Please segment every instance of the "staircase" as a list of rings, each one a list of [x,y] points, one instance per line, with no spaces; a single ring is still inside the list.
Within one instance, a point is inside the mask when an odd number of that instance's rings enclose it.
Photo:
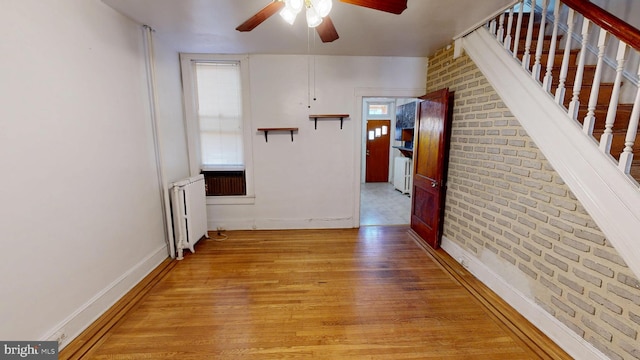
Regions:
[[[615,85],[613,82],[600,82],[598,94],[595,103],[594,115],[595,121],[590,125],[590,133],[597,142],[602,136],[605,129],[605,123]],[[614,125],[612,129],[612,142],[610,146],[610,154],[614,156],[622,154],[625,146],[625,139],[633,107],[633,103],[618,103],[616,113]],[[549,54],[553,56],[551,74],[560,74],[565,50],[560,45],[565,35],[559,35],[555,43],[554,51],[551,51],[552,35],[544,35],[540,63],[542,68],[537,78],[542,84],[545,74],[545,64],[548,64]],[[576,95],[579,103],[576,120],[584,127],[584,120],[588,113],[588,105],[591,93],[587,90],[593,88],[597,65],[593,64],[587,64],[582,67],[581,91]],[[571,48],[568,57],[567,75],[564,85],[565,91],[560,103],[569,110],[579,66],[577,66],[580,48]],[[636,181],[640,183],[640,156],[635,156],[630,165],[629,175]],[[525,53],[527,38],[520,37],[515,57],[522,59]],[[549,93],[553,95],[557,93],[560,82],[559,75],[551,78]],[[538,15],[534,20],[532,28],[534,34],[539,34],[541,27],[541,19]],[[523,14],[522,29],[527,29],[531,14]],[[533,37],[529,48],[535,51],[539,40]],[[511,32],[512,39],[517,39],[515,26]],[[533,55],[530,60],[529,68],[534,65]],[[640,139],[640,129],[636,130],[637,139]],[[499,17],[494,20],[499,21]],[[621,82],[622,87],[625,82]]]
[[[638,118],[640,114],[640,91],[623,77],[625,53],[635,50],[623,43],[633,43],[617,33],[632,33],[640,39],[640,32],[625,23],[616,25],[619,31],[605,27],[611,15],[598,8],[603,13],[589,14],[596,7],[588,2],[576,0],[557,1],[553,12],[542,14],[541,9],[547,7],[547,1],[543,0],[543,6],[536,11],[535,2],[527,14],[523,13],[522,5],[501,12],[486,25],[462,38],[463,47],[556,170],[581,202],[636,276],[640,276],[640,248],[637,234],[640,227],[640,156],[633,156],[638,129]],[[607,69],[603,63],[605,40],[611,41],[615,34],[625,40],[618,49],[616,69]],[[587,64],[587,34],[591,31],[599,31],[597,61]],[[636,93],[635,104],[619,101],[623,85]],[[576,22],[579,12],[592,20]],[[560,6],[565,6],[564,19]],[[605,30],[614,33],[604,36]]]

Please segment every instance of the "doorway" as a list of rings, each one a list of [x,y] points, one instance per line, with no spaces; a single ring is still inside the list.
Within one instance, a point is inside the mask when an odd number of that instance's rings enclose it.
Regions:
[[[411,198],[408,194],[404,194],[396,189],[393,184],[394,158],[403,155],[394,147],[400,144],[396,139],[395,127],[396,119],[396,105],[417,100],[413,98],[372,98],[362,98],[362,146],[360,196],[360,225],[408,225],[410,221]]]
[[[391,120],[367,120],[367,127],[365,163],[365,183],[380,182],[389,182],[389,166],[390,142],[390,128]]]

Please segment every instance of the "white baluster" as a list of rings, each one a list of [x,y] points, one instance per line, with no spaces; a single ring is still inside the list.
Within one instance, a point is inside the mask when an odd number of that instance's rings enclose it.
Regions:
[[[567,38],[565,46],[558,86],[556,90],[555,100],[558,104],[563,105],[565,94],[565,86],[567,75],[569,63],[571,48],[571,41],[573,34],[573,29],[575,25],[575,11],[570,8],[568,13],[567,24],[568,22]]]
[[[514,10],[513,7],[509,9],[509,13],[507,25],[507,32],[504,43],[504,48],[508,50],[509,49],[510,49],[512,38],[511,31],[512,33],[513,19],[513,14]]]
[[[498,42],[502,44],[503,43],[504,35],[504,20],[505,16],[504,13],[501,13],[499,18],[497,36]]]
[[[522,67],[527,70],[529,70],[530,62],[530,51],[532,40],[533,32],[533,28],[535,16],[535,10],[536,0],[531,0],[531,6],[528,25],[524,54],[522,60]]]
[[[554,62],[557,43],[558,31],[559,26],[560,2],[559,0],[556,0],[554,7],[554,23],[552,35],[547,62],[546,73],[543,82],[543,87],[545,91],[550,92],[553,78],[552,74]]]
[[[571,118],[575,120],[577,119],[578,112],[580,104],[579,97],[582,85],[584,73],[585,60],[587,51],[587,46],[589,34],[589,30],[590,22],[587,18],[583,18],[582,35],[581,47],[577,70],[576,72],[573,89],[573,95],[568,109],[568,113]]]
[[[491,19],[489,30],[492,35],[496,36],[496,21],[494,18],[492,21]]]
[[[597,105],[599,94],[599,90],[601,81],[604,62],[604,56],[606,48],[606,40],[608,33],[603,29],[601,29],[598,40],[598,58],[595,71],[588,104],[587,113],[583,122],[583,132],[588,135],[592,135],[595,122],[595,110]]]
[[[636,96],[625,139],[625,146],[619,160],[619,167],[625,174],[629,175],[633,159],[633,146],[637,135],[640,116],[640,86],[637,91]],[[637,72],[637,73],[640,78],[640,65]]]
[[[524,4],[522,0],[519,4],[518,19],[517,17],[515,36],[514,43],[513,54],[512,54],[514,58],[517,58],[518,50],[520,39],[521,28],[522,24],[523,14],[523,10]]]
[[[541,60],[545,35],[548,0],[543,0],[542,7],[543,8],[540,28],[538,36],[534,65],[532,69],[532,77],[537,80],[541,79],[540,78],[541,68]]]
[[[625,61],[625,57],[627,46],[623,41],[620,41],[616,58],[617,61],[616,76],[607,114],[604,133],[602,135],[600,141],[600,150],[606,154],[610,153],[610,150],[613,137],[613,127],[617,112],[617,108]]]

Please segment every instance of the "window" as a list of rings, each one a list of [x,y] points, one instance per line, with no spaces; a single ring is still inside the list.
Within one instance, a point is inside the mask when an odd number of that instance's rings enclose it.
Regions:
[[[227,167],[243,167],[242,110],[242,93],[239,61],[233,62],[195,62],[196,80],[197,112],[199,128],[201,164],[203,170],[216,169]]]
[[[390,112],[389,109],[389,104],[381,103],[369,103],[368,106],[368,115],[373,117],[388,116]]]
[[[181,54],[181,62],[184,92],[190,167],[191,175],[201,173],[205,175],[208,196],[241,198],[251,198],[253,188],[249,182],[252,162],[248,96],[248,58],[243,56],[193,54]],[[239,203],[227,199],[214,201],[207,203]]]

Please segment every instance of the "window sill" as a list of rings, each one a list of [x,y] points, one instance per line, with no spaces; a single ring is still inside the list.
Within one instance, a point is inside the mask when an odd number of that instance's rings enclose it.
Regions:
[[[255,204],[255,196],[206,196],[206,204],[209,205],[251,205]]]

